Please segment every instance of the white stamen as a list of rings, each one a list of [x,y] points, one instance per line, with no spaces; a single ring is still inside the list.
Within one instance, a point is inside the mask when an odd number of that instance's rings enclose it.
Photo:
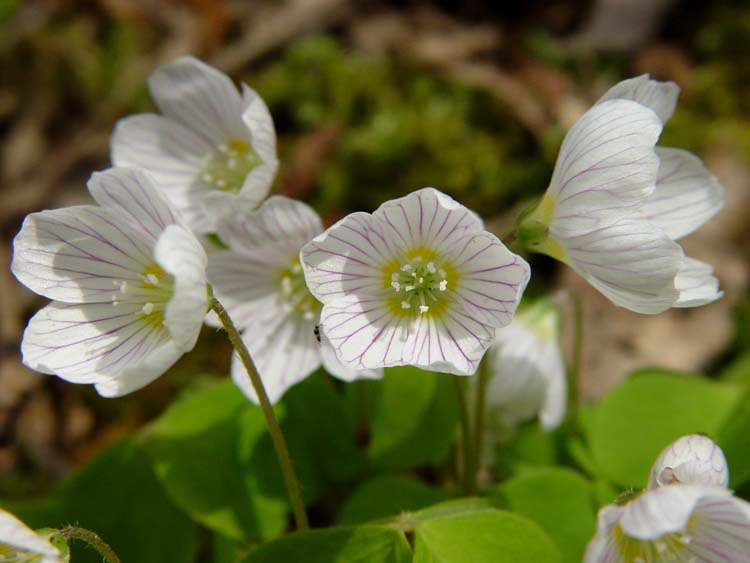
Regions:
[[[405,264],[401,266],[400,270],[404,272],[407,272],[412,270],[413,268],[411,264]]]
[[[411,285],[406,285],[405,287],[405,291],[409,292],[415,289],[415,286]]]
[[[406,301],[402,301],[401,304],[402,309],[409,309],[411,308],[411,304],[410,303]]]
[[[120,287],[119,289],[122,294],[126,293],[127,291],[128,286],[127,281],[123,281],[120,285]]]
[[[428,262],[426,267],[427,267],[428,272],[433,274],[437,272],[436,267],[435,267],[433,262]]]
[[[314,316],[314,314],[310,311],[305,311],[303,314],[303,318],[306,320],[313,320]]]
[[[399,292],[401,288],[401,285],[396,281],[392,281],[391,283],[391,287],[392,287],[397,291],[395,292]]]
[[[692,540],[691,536],[687,535],[683,535],[679,537],[679,541],[684,545],[690,544]]]
[[[148,302],[143,305],[142,310],[145,315],[150,315],[154,310],[154,304],[150,302]]]
[[[422,304],[419,308],[420,313],[424,314],[425,313],[429,311],[429,306],[423,305]]]
[[[413,258],[413,260],[415,263],[419,263],[422,262],[423,258],[421,256],[417,256]]]
[[[442,280],[439,284],[439,290],[442,291],[446,291],[447,287],[447,280]]]
[[[159,279],[155,274],[151,273],[150,273],[146,276],[146,280],[153,285],[157,285],[159,283]]]
[[[287,296],[291,294],[292,292],[292,280],[288,277],[283,277],[281,280],[281,284],[282,292]]]

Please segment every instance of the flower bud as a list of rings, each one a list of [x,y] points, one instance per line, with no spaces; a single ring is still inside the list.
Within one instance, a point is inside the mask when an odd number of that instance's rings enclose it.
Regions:
[[[725,457],[718,445],[706,436],[698,434],[691,434],[680,438],[665,448],[658,457],[651,470],[648,487],[650,489],[677,483],[700,485],[715,485],[727,487],[728,483],[728,469]]]

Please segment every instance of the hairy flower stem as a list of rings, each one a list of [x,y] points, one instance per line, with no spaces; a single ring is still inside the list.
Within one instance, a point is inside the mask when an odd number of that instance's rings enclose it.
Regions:
[[[477,490],[477,483],[478,473],[482,466],[482,458],[486,409],[486,395],[490,372],[489,358],[486,354],[480,364],[476,377],[478,378],[476,388],[474,419],[474,479],[474,490]]]
[[[59,530],[59,533],[66,538],[84,541],[94,548],[108,563],[121,563],[120,559],[109,545],[101,539],[99,535],[90,530],[74,526],[68,526]]]
[[[467,403],[464,378],[459,376],[451,376],[454,382],[462,432],[461,447],[463,458],[462,488],[465,494],[470,495],[474,494],[476,490],[476,476],[475,457],[472,450],[471,430],[470,419]]]
[[[293,468],[287,445],[267,394],[249,353],[234,323],[221,303],[213,297],[211,303],[211,309],[216,312],[234,348],[238,354],[249,376],[257,396],[268,427],[285,482],[290,502],[293,510],[297,530],[307,530],[309,526],[296,475]]]

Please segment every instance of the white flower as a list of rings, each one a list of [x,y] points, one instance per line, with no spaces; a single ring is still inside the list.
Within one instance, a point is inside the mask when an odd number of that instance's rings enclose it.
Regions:
[[[27,562],[40,563],[67,563],[68,557],[61,549],[51,543],[50,538],[43,537],[32,530],[10,513],[0,509],[0,562],[17,563]]]
[[[142,387],[162,374],[184,353],[192,349],[198,336],[207,307],[206,256],[196,238],[179,220],[145,172],[133,169],[112,169],[92,175],[87,187],[99,206],[85,205],[35,213],[28,216],[15,240],[12,270],[19,281],[37,293],[53,300],[30,320],[22,339],[23,362],[33,369],[77,383],[94,383],[99,394],[109,397],[124,395]]]
[[[226,308],[239,328],[271,401],[276,402],[287,389],[323,365],[332,375],[348,381],[358,378],[380,377],[379,373],[371,371],[357,372],[338,363],[326,337],[318,326],[320,305],[307,289],[299,259],[300,248],[323,230],[322,221],[307,204],[280,196],[272,196],[255,212],[237,210],[218,226],[218,235],[230,249],[212,254],[209,259],[208,274],[216,295]],[[242,363],[235,354],[232,366],[232,378],[250,399],[258,402]]]
[[[301,258],[307,284],[313,294],[322,302],[321,325],[343,364],[359,369],[403,365],[414,365],[425,369],[464,375],[472,374],[494,337],[495,328],[507,325],[511,320],[530,275],[528,264],[521,258],[513,254],[493,235],[485,231],[479,217],[449,197],[432,188],[425,188],[400,199],[387,202],[373,213],[355,213],[346,217],[302,248]]]
[[[563,142],[550,185],[540,204],[520,220],[519,237],[536,249],[568,264],[617,305],[642,313],[656,314],[672,307],[694,307],[714,301],[722,296],[710,265],[684,256],[682,248],[674,241],[694,231],[718,211],[724,202],[723,188],[695,155],[679,149],[654,147],[664,124],[673,112],[679,90],[675,84],[655,82],[644,75],[620,83],[614,87],[573,125]]]
[[[277,168],[274,125],[266,105],[256,92],[243,83],[241,94],[228,77],[212,67],[190,56],[183,56],[156,69],[149,78],[149,90],[162,115],[144,113],[119,120],[111,140],[111,157],[114,165],[144,168],[152,174],[172,204],[176,206],[192,229],[198,233],[213,232],[219,219],[231,210],[237,200],[254,207],[266,197]]]
[[[486,402],[488,430],[499,425],[498,430],[514,426],[522,421],[537,417],[545,430],[551,430],[560,424],[565,412],[567,397],[566,369],[559,340],[560,328],[560,314],[558,309],[547,300],[539,300],[529,307],[519,310],[510,325],[497,330],[495,340],[488,352],[488,357],[491,374],[487,388]]]
[[[728,486],[729,478],[727,462],[721,448],[712,440],[704,435],[692,434],[680,438],[665,448],[658,457],[651,470],[648,487],[652,488],[679,483],[683,484]]]
[[[624,506],[608,505],[599,511],[597,533],[588,545],[583,563],[650,563],[676,561],[687,563],[744,563],[750,551],[750,503],[732,496],[731,492],[723,487],[675,484],[646,491]]]

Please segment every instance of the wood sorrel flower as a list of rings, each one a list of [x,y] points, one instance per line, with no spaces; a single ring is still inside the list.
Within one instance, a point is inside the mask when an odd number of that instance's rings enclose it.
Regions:
[[[542,299],[518,311],[510,325],[497,330],[495,340],[488,351],[491,373],[487,388],[486,402],[488,429],[499,426],[498,431],[511,427],[522,421],[537,417],[545,430],[550,430],[558,426],[564,416],[567,398],[566,369],[559,341],[560,329],[560,310],[547,300]]]
[[[93,383],[100,394],[108,397],[121,396],[142,387],[160,375],[195,344],[207,309],[206,254],[196,238],[180,221],[143,170],[116,168],[92,175],[87,187],[99,206],[85,205],[29,214],[15,239],[12,270],[19,281],[37,293],[53,300],[30,320],[22,338],[23,363],[38,371],[55,375],[74,383]]]
[[[623,506],[609,505],[599,511],[597,532],[587,547],[583,563],[652,563],[674,561],[690,563],[738,563],[745,560],[750,550],[750,503],[734,497],[728,489],[716,486],[674,484],[646,491]]]
[[[36,533],[10,513],[0,509],[0,562],[17,563],[64,563],[68,561],[67,547],[63,539],[60,546],[53,544],[55,536],[53,529],[49,534],[43,534],[44,530]]]
[[[692,434],[680,438],[665,448],[658,457],[651,470],[648,487],[652,488],[679,483],[683,484],[728,486],[729,479],[727,462],[722,450],[715,442],[706,436],[697,434]]]
[[[549,188],[538,206],[519,219],[518,236],[531,248],[567,263],[615,304],[641,313],[656,314],[672,307],[694,307],[714,301],[722,296],[710,265],[684,256],[682,248],[674,241],[694,231],[718,211],[723,203],[723,188],[695,155],[678,149],[654,147],[664,124],[675,108],[679,88],[673,83],[655,82],[644,75],[620,83],[612,88],[572,126],[562,145]]]
[[[324,229],[318,215],[306,204],[281,196],[271,196],[256,212],[246,212],[238,209],[218,226],[218,235],[230,249],[214,253],[209,257],[208,274],[216,295],[231,315],[240,330],[271,401],[276,402],[288,388],[306,377],[323,364],[327,371],[338,378],[350,381],[357,378],[379,377],[380,373],[372,370],[358,371],[341,365],[332,352],[328,340],[319,327],[320,304],[307,289],[299,259],[300,248]],[[258,402],[242,363],[234,355],[231,372],[233,380],[251,400]]]
[[[246,205],[256,206],[267,194],[277,168],[274,125],[266,105],[256,92],[243,83],[241,94],[227,76],[210,66],[190,56],[183,56],[156,69],[149,78],[149,88],[155,103],[163,115],[141,114],[124,118],[118,122],[111,140],[111,159],[116,166],[131,166],[144,168],[152,174],[172,204],[179,209],[188,225],[198,233],[213,232],[220,217],[229,212],[238,199]]]
[[[512,253],[492,234],[483,230],[483,223],[478,216],[449,197],[432,188],[425,188],[402,198],[385,203],[372,214],[359,212],[349,215],[304,246],[300,255],[308,288],[323,303],[321,326],[343,364],[359,369],[411,364],[426,369],[464,375],[473,374],[484,353],[494,338],[495,328],[507,325],[511,320],[530,275],[529,266],[523,259]]]

